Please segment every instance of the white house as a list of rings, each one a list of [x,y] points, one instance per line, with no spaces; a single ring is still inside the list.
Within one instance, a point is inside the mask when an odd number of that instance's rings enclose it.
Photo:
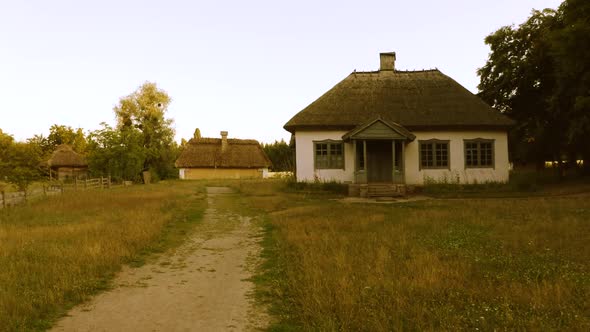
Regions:
[[[395,53],[380,53],[381,69],[373,72],[354,72],[289,120],[283,127],[294,135],[296,147],[296,176],[299,181],[336,181],[355,184],[380,183],[421,185],[428,181],[454,183],[507,182],[509,174],[507,131],[514,122],[488,105],[455,81],[438,70],[400,71],[395,69]]]

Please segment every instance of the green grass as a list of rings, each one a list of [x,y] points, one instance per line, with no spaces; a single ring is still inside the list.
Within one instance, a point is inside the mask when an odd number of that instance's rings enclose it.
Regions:
[[[269,303],[276,321],[270,329],[276,331],[314,330],[319,331],[349,330],[360,331],[421,330],[590,330],[590,210],[590,193],[567,196],[437,200],[393,205],[349,204],[278,190],[276,184],[268,186],[261,184],[243,189],[244,196],[250,206],[266,213],[268,220],[263,244],[266,262],[256,279],[259,298]]]
[[[0,331],[44,330],[50,327],[53,321],[73,306],[86,300],[92,295],[109,287],[109,282],[123,264],[140,265],[154,254],[179,245],[200,219],[206,205],[201,185],[196,183],[164,182],[157,185],[145,186],[135,186],[113,190],[73,192],[51,197],[32,203],[0,211],[0,309]]]

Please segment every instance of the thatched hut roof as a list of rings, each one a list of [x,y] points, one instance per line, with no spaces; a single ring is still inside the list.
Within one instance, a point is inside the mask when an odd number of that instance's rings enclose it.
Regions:
[[[192,138],[186,145],[183,151],[175,163],[176,168],[195,168],[199,167],[214,168],[264,168],[269,167],[271,163],[258,141],[247,139],[227,139],[227,148],[222,152],[222,139],[212,138],[202,138],[198,139]]]
[[[62,144],[57,147],[47,162],[48,167],[87,167],[88,165],[86,158],[82,155],[74,151],[71,146],[66,144]]]
[[[372,72],[354,72],[292,118],[283,127],[292,133],[302,129],[340,129],[349,130],[370,120],[378,117],[401,125],[410,130],[453,128],[466,128],[489,129],[506,128],[513,125],[513,121],[495,110],[454,80],[435,69],[436,70],[410,71],[385,70]]]

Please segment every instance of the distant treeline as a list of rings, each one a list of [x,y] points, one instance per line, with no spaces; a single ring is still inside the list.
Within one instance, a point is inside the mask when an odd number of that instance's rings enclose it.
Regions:
[[[50,127],[48,136],[35,135],[24,142],[18,142],[10,135],[0,130],[0,181],[14,184],[23,190],[32,182],[48,176],[48,169],[44,165],[58,145],[65,144],[72,146],[73,150],[86,156],[89,166],[89,175],[95,177],[110,175],[115,180],[141,180],[142,171],[149,170],[153,180],[176,177],[177,173],[174,167],[174,163],[182,149],[174,140],[173,120],[165,118],[165,113],[171,100],[167,93],[157,88],[155,83],[146,82],[133,93],[120,99],[119,103],[114,109],[117,119],[117,124],[114,128],[103,122],[100,129],[85,133],[83,129],[56,124]]]

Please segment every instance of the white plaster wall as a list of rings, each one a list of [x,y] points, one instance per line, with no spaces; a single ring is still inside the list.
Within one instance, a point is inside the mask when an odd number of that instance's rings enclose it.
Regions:
[[[507,133],[504,131],[445,131],[443,132],[411,132],[417,136],[415,140],[406,145],[405,156],[405,165],[406,183],[419,185],[424,184],[424,180],[428,178],[435,181],[454,183],[458,182],[462,183],[507,182],[509,175],[509,167]],[[419,170],[419,145],[418,141],[430,139],[449,140],[450,165],[450,169],[431,169]],[[475,138],[490,139],[494,139],[494,167],[488,168],[465,168],[464,149],[464,139],[477,139]]]
[[[344,150],[345,166],[344,170],[340,169],[314,169],[314,148],[313,141],[318,141],[330,139],[341,141],[345,131],[298,131],[295,133],[296,149],[296,175],[297,181],[301,181],[310,182],[315,180],[316,178],[325,181],[352,182],[354,178],[354,152],[352,143],[344,143]]]

